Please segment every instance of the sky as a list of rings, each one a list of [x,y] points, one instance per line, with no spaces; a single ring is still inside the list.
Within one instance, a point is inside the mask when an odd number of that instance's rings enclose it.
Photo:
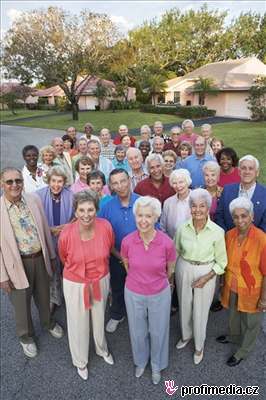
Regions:
[[[24,11],[29,11],[33,9],[46,8],[51,5],[58,6],[74,14],[78,14],[82,9],[88,9],[93,12],[104,13],[110,16],[113,22],[118,25],[122,33],[126,34],[127,31],[140,25],[145,21],[151,20],[153,18],[159,18],[167,10],[176,7],[183,11],[191,9],[198,10],[206,2],[209,9],[217,9],[221,11],[228,10],[229,14],[226,21],[228,25],[232,19],[237,17],[242,12],[246,12],[250,11],[262,14],[266,12],[266,1],[203,1],[158,1],[154,0],[146,1],[139,0],[131,1],[77,1],[73,0],[69,1],[15,1],[1,0],[1,37],[11,26],[13,21]]]

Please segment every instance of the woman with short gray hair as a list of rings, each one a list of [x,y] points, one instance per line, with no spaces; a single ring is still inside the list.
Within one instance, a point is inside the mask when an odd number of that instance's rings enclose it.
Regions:
[[[69,345],[73,364],[77,367],[78,375],[84,380],[88,380],[88,361],[90,330],[90,316],[91,316],[96,354],[103,358],[106,363],[113,365],[114,361],[112,356],[108,349],[104,327],[105,310],[109,291],[109,256],[114,244],[114,235],[111,225],[107,220],[96,217],[99,199],[96,193],[89,189],[74,194],[74,206],[76,221],[66,226],[60,235],[59,244],[59,252],[61,260],[64,265],[63,276],[63,287],[66,307]]]
[[[215,277],[224,273],[225,268],[227,263],[227,259],[224,236],[224,231],[209,218],[209,210],[213,199],[207,190],[199,188],[194,190],[190,193],[189,202],[192,217],[182,225],[177,232],[175,240],[178,257],[175,274],[180,313],[181,337],[176,346],[177,350],[185,347],[193,337],[195,342],[194,364],[198,364],[202,361],[207,328],[208,316],[215,289]]]
[[[223,189],[222,187],[218,185],[218,183],[220,175],[220,168],[219,164],[215,161],[207,161],[202,168],[204,177],[205,185],[206,190],[209,192],[212,197],[212,204],[210,210],[210,217],[213,221],[215,219],[214,218],[218,202],[221,196]]]
[[[253,224],[253,203],[247,198],[243,197],[239,197],[230,202],[229,207],[235,227],[226,233],[226,243],[228,260],[222,293],[222,304],[225,308],[229,308],[229,335],[225,335],[219,336],[216,340],[221,343],[234,343],[238,346],[237,350],[227,361],[227,365],[232,367],[238,365],[242,360],[246,358],[255,346],[257,336],[260,330],[262,318],[262,312],[266,312],[266,236],[264,232]]]
[[[134,373],[137,378],[141,377],[150,358],[152,373],[152,383],[159,384],[161,377],[161,370],[168,366],[169,350],[169,334],[171,295],[170,285],[172,285],[174,264],[176,257],[174,245],[171,239],[160,230],[156,230],[155,225],[161,213],[161,204],[159,200],[149,196],[145,196],[137,199],[133,207],[136,222],[137,230],[125,237],[122,242],[121,253],[127,273],[125,288],[125,298],[133,357],[136,368]]]

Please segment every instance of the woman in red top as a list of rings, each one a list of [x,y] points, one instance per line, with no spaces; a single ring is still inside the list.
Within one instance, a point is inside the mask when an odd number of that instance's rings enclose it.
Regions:
[[[96,217],[99,200],[97,194],[88,189],[74,195],[73,205],[77,221],[66,226],[60,235],[59,242],[59,252],[61,260],[64,265],[63,278],[63,287],[66,305],[69,345],[73,363],[77,368],[79,376],[85,380],[89,379],[87,366],[88,360],[90,329],[90,313],[91,315],[96,353],[104,359],[111,366],[114,362],[112,356],[108,350],[104,329],[104,318],[107,299],[109,291],[109,255],[114,243],[114,235],[110,223],[106,220]]]
[[[238,158],[236,152],[231,148],[227,147],[220,150],[216,155],[216,157],[217,161],[221,168],[219,181],[218,184],[219,186],[223,187],[228,184],[239,183],[240,183],[240,180],[239,171],[237,167],[238,162]]]

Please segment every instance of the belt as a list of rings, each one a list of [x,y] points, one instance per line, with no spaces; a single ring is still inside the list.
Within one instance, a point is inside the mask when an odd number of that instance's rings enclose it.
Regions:
[[[33,259],[39,257],[41,254],[42,256],[42,250],[41,250],[36,253],[31,254],[27,254],[23,255],[21,253],[21,258],[24,259]]]
[[[214,260],[203,262],[195,261],[184,259],[184,260],[193,265],[203,265],[210,264],[214,262]]]

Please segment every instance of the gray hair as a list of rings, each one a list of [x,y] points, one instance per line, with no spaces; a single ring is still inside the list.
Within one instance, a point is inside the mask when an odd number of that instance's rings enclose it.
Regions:
[[[162,156],[159,154],[153,153],[155,154],[151,154],[146,158],[145,163],[146,168],[148,171],[149,173],[149,166],[150,162],[155,161],[161,162],[159,163],[162,165],[164,165],[164,161]]]
[[[182,130],[184,130],[185,126],[188,124],[190,124],[192,128],[194,128],[194,124],[192,120],[188,119],[187,119],[183,121],[182,124]]]
[[[94,126],[89,122],[87,122],[84,126],[84,131],[86,128],[90,128],[93,132],[94,130]]]
[[[207,170],[214,171],[217,175],[218,177],[220,174],[220,168],[219,164],[215,161],[209,161],[205,163],[202,169],[204,174],[206,171]]]
[[[67,175],[63,167],[59,166],[54,166],[50,168],[49,168],[46,174],[45,180],[47,181],[45,182],[49,184],[52,176],[59,176],[63,177],[64,181],[64,185],[66,183],[67,179]]]
[[[156,126],[161,126],[163,129],[163,123],[160,121],[155,121],[154,126],[153,124],[154,128]]]
[[[244,161],[251,161],[255,163],[256,169],[257,170],[259,170],[259,166],[260,167],[258,159],[251,155],[246,155],[239,159],[238,165],[240,166],[240,164]]]
[[[130,153],[134,153],[138,155],[140,159],[141,158],[143,160],[142,154],[140,150],[137,148],[131,147],[127,150],[126,155],[127,158]]]
[[[100,142],[98,140],[94,139],[90,139],[87,143],[87,144],[89,148],[90,144],[97,144],[100,149],[101,147]]]
[[[177,134],[181,133],[181,128],[179,126],[175,126],[173,127],[172,127],[170,131],[171,135],[173,134]]]
[[[142,125],[140,129],[140,131],[141,135],[144,131],[146,131],[150,134],[151,134],[151,130],[149,126],[147,125]]]
[[[207,124],[203,124],[201,127],[201,131],[205,129],[206,130],[212,130],[212,126],[211,125],[206,123]]]
[[[99,208],[99,197],[97,193],[90,189],[86,189],[74,194],[73,199],[73,207],[75,212],[80,204],[87,202],[92,202],[94,205],[97,212]]]
[[[192,181],[190,173],[187,169],[185,169],[182,168],[172,171],[169,177],[169,183],[171,187],[173,184],[174,179],[183,178],[184,178],[189,188],[190,184],[191,186]]]
[[[135,202],[133,206],[133,212],[135,217],[139,207],[151,207],[152,211],[156,218],[159,219],[159,218],[161,214],[162,208],[161,204],[159,200],[153,197],[149,196],[140,196]]]
[[[4,174],[8,172],[14,171],[18,172],[21,176],[22,180],[23,178],[22,171],[19,169],[15,167],[6,167],[1,171],[0,176],[0,180],[2,181]]]
[[[210,193],[205,189],[201,188],[197,188],[197,189],[192,190],[189,197],[189,204],[190,208],[191,208],[194,202],[200,199],[202,199],[206,204],[208,209],[210,209],[212,202],[212,197]]]
[[[235,209],[240,208],[247,210],[249,213],[249,214],[253,215],[253,203],[247,198],[242,196],[235,199],[230,202],[229,207],[230,214],[233,215]]]

